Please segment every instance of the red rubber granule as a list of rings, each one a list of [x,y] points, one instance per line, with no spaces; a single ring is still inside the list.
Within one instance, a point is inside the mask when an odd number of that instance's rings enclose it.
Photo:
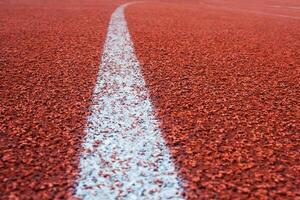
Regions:
[[[185,182],[186,195],[188,199],[299,199],[300,174],[299,145],[299,132],[300,34],[299,12],[277,6],[295,7],[300,6],[296,0],[290,0],[284,3],[278,0],[268,1],[227,1],[204,1],[173,1],[173,3],[159,3],[155,2],[133,5],[127,8],[126,15],[133,40],[158,116],[161,120],[165,138],[181,176]],[[91,0],[43,1],[31,0],[26,2],[18,1],[6,1],[0,3],[0,95],[0,199],[72,199],[75,181],[78,172],[79,156],[89,106],[98,71],[99,61],[109,19],[112,12],[122,1]],[[244,12],[245,8],[256,12]],[[259,12],[266,12],[272,15],[263,15]],[[287,15],[295,18],[282,17]]]
[[[74,182],[78,169],[80,148],[87,115],[88,108],[98,71],[101,52],[110,16],[113,11],[121,2],[101,1],[90,0],[86,1],[38,1],[33,0],[29,1],[4,1],[0,3],[0,39],[0,88],[1,92],[0,113],[0,199],[67,199],[72,197]]]
[[[225,10],[190,1],[180,3],[153,3],[137,4],[129,7],[126,13],[137,54],[142,66],[145,79],[150,91],[165,138],[181,175],[186,184],[186,195],[188,199],[299,199],[300,171],[299,139],[300,63],[300,21],[283,17]],[[253,4],[252,9],[261,9],[260,7]],[[244,7],[240,5],[235,6],[240,9]]]

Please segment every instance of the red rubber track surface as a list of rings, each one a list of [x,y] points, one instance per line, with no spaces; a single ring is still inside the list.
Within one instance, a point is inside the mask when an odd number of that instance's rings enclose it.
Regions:
[[[143,68],[143,72],[153,100],[166,140],[182,178],[186,183],[186,194],[189,199],[268,199],[295,199],[299,197],[300,173],[299,137],[300,65],[300,20],[236,11],[230,11],[205,5],[199,2],[187,1],[182,3],[148,3],[132,5],[127,9],[126,14],[136,51]],[[252,8],[259,10],[261,6],[253,4]],[[235,8],[243,8],[240,4],[235,4]]]
[[[71,197],[75,178],[79,165],[78,155],[88,112],[88,107],[97,75],[102,47],[111,13],[119,5],[120,1],[93,0],[81,1],[74,0],[60,1],[47,1],[32,0],[28,1],[1,1],[0,6],[0,88],[1,92],[0,115],[0,199],[50,199],[61,198],[66,199]]]
[[[198,0],[198,3],[215,8],[216,9],[229,9],[246,10],[252,12],[262,12],[268,14],[286,15],[300,18],[300,2],[297,0],[250,0],[252,1],[246,0],[233,0],[235,1],[229,0]]]

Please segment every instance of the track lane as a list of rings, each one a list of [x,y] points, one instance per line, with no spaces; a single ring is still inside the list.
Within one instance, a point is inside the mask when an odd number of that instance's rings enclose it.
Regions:
[[[182,176],[188,183],[186,190],[189,199],[201,199],[222,198],[226,199],[269,198],[286,198],[293,199],[298,195],[297,186],[300,182],[294,177],[299,177],[299,154],[297,147],[299,120],[297,112],[299,108],[299,37],[299,21],[294,19],[266,16],[243,12],[234,12],[206,7],[196,2],[189,1],[185,3],[162,3],[135,5],[129,8],[126,13],[137,54],[142,66],[143,73],[153,101],[156,107],[158,117],[162,122],[161,126],[164,136]]]
[[[182,176],[188,181],[187,194],[189,198],[241,197],[246,198],[250,196],[249,191],[253,192],[253,197],[279,196],[291,198],[295,196],[295,185],[300,184],[295,180],[297,164],[296,146],[290,143],[298,138],[292,134],[298,131],[295,110],[298,106],[299,76],[295,66],[299,66],[297,52],[299,35],[297,22],[271,19],[254,17],[250,14],[237,14],[200,7],[192,2],[191,4],[155,4],[132,8],[128,15],[142,63],[147,83],[150,87],[151,97],[158,109],[158,116],[163,122],[164,135],[170,147]],[[37,1],[9,5],[1,4],[1,22],[5,24],[0,31],[2,40],[0,46],[2,50],[0,63],[3,67],[0,72],[1,78],[1,112],[0,141],[1,145],[0,178],[3,182],[0,186],[0,192],[4,198],[71,198],[75,176],[78,169],[78,155],[85,125],[88,108],[96,78],[100,53],[110,13],[120,2],[109,3],[88,1],[83,4],[79,1],[55,2],[43,4]],[[244,133],[235,130],[247,128]],[[248,146],[253,147],[253,151],[247,150]],[[219,66],[227,66],[224,71]],[[264,32],[261,36],[257,36],[260,31]],[[256,153],[257,159],[252,159]]]
[[[100,57],[109,20],[111,13],[122,1],[95,1],[91,0],[85,1],[70,0],[64,1],[45,1],[32,0],[28,1],[3,1],[0,5],[1,26],[0,31],[0,87],[1,91],[0,114],[0,199],[56,199],[60,198],[67,199],[73,197],[74,183],[78,170],[80,148],[92,93],[97,75]]]

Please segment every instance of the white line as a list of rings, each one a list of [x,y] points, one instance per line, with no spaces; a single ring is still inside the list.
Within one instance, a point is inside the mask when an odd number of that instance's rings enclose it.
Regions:
[[[124,15],[125,4],[116,9],[112,15],[109,26],[97,82],[94,90],[93,103],[91,107],[91,114],[88,118],[85,140],[83,146],[85,150],[82,154],[80,160],[80,176],[77,182],[76,191],[76,196],[83,199],[95,199],[99,200],[116,199],[183,199],[182,192],[181,182],[178,177],[173,163],[160,131],[145,84],[139,63],[134,53],[133,43],[132,43]]]

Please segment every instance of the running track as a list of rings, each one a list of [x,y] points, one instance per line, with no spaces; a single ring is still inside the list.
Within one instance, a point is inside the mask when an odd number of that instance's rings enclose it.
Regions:
[[[177,172],[178,179],[184,190],[182,198],[191,199],[294,199],[299,198],[300,173],[299,144],[300,26],[300,4],[295,0],[233,1],[225,0],[181,1],[177,0],[136,3],[128,6],[124,12],[135,51],[155,113],[161,136]],[[110,18],[115,9],[126,1],[89,0],[85,1],[47,1],[29,0],[24,2],[8,0],[0,2],[0,92],[0,199],[75,199],[80,171],[80,159],[85,150],[83,144],[87,135],[86,129],[89,118],[97,78],[107,32]]]

